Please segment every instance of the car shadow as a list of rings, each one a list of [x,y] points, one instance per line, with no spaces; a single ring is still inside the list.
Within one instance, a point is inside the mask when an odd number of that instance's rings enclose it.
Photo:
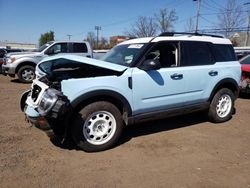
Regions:
[[[20,81],[19,80],[19,79],[12,79],[11,82],[16,83],[25,84],[23,83]]]
[[[126,127],[124,131],[118,144],[119,145],[121,145],[127,142],[133,138],[157,133],[162,132],[164,132],[172,130],[186,127],[194,125],[200,123],[207,122],[208,120],[207,116],[204,112],[202,113],[197,113],[179,116],[164,119],[155,121],[151,121],[146,123],[137,124],[130,126]]]
[[[209,121],[208,120],[207,115],[203,112],[204,113],[199,112],[201,113],[197,113],[179,116],[164,119],[155,121],[149,121],[151,122],[137,124],[125,127],[125,128],[118,143],[114,146],[114,148],[118,146],[122,145],[134,138],[146,135],[155,134],[155,133],[164,132],[172,130],[186,127],[205,122]],[[54,145],[63,149],[74,150],[81,150],[74,143],[70,138],[65,140],[65,141],[60,137],[54,136],[50,138],[50,140]]]
[[[239,98],[246,99],[250,99],[250,93],[242,93],[242,92],[239,94]]]

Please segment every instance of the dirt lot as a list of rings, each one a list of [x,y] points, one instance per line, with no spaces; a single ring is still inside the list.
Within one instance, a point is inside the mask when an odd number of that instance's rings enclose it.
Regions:
[[[210,124],[205,117],[198,114],[174,118],[128,127],[125,131],[119,146],[105,152],[93,153],[86,153],[75,148],[70,145],[63,146],[54,140],[50,140],[47,135],[24,121],[24,115],[19,109],[19,98],[21,93],[31,86],[27,84],[22,84],[13,79],[0,75],[0,187],[92,187],[96,188],[103,187],[197,187],[230,187],[234,188],[245,187],[250,187],[250,98],[239,98],[236,103],[237,112],[231,120],[222,124]]]

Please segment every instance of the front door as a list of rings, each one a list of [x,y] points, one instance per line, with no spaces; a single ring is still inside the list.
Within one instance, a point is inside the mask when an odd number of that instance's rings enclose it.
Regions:
[[[134,115],[169,108],[179,107],[182,106],[185,99],[187,89],[186,84],[186,79],[184,74],[181,68],[178,64],[180,59],[179,54],[179,43],[175,42],[161,42],[157,44],[146,54],[145,59],[158,59],[161,64],[161,69],[156,70],[145,71],[135,67],[132,73],[133,93]]]

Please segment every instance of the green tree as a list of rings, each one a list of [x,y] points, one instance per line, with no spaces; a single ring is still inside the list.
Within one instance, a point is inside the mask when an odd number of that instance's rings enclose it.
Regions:
[[[41,35],[39,39],[39,46],[43,46],[42,45],[47,43],[47,42],[55,40],[54,39],[54,31],[50,31],[42,34]]]

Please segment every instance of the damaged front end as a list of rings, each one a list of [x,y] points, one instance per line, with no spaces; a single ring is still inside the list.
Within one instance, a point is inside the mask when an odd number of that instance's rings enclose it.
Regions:
[[[35,125],[39,128],[45,130],[52,129],[55,134],[64,134],[67,126],[69,117],[71,116],[72,110],[71,103],[72,97],[78,90],[84,91],[88,85],[84,84],[83,83],[85,79],[98,77],[101,78],[109,76],[120,76],[127,68],[127,67],[96,60],[87,58],[81,58],[77,56],[59,56],[46,59],[39,63],[36,69],[36,79],[33,80],[32,89],[23,93],[20,102],[21,111],[24,111],[28,121]],[[72,96],[68,95],[72,90],[73,92]],[[62,82],[68,82],[67,86]],[[78,83],[71,83],[75,80]]]
[[[46,131],[52,129],[54,132],[59,134],[64,132],[65,126],[57,122],[63,122],[66,116],[65,115],[70,109],[70,102],[66,96],[60,91],[50,87],[41,81],[45,78],[41,78],[33,81],[32,89],[23,93],[21,98],[20,103],[21,110],[25,112],[27,120],[39,128]]]

